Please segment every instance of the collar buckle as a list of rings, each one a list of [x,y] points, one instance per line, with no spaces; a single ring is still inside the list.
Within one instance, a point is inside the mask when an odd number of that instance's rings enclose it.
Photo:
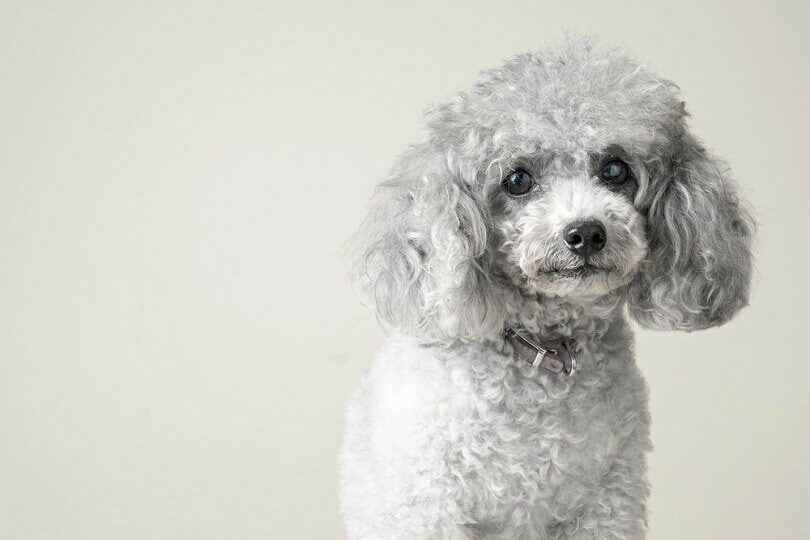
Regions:
[[[547,347],[535,343],[511,327],[505,330],[504,337],[512,340],[513,344],[520,344],[523,350],[527,349],[533,353],[533,358],[523,354],[515,347],[518,357],[530,363],[532,367],[541,367],[555,374],[563,374],[567,376],[573,376],[577,367],[577,362],[575,354],[576,342],[571,339],[563,339],[548,343]]]

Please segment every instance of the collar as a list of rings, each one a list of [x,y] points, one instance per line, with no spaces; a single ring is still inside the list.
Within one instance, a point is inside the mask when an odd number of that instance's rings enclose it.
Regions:
[[[525,337],[525,333],[511,327],[507,327],[504,332],[504,338],[512,344],[517,358],[524,360],[534,367],[539,366],[555,374],[563,374],[567,376],[573,376],[576,370],[577,364],[575,353],[577,343],[572,339],[563,339],[547,342],[542,345],[537,344]]]

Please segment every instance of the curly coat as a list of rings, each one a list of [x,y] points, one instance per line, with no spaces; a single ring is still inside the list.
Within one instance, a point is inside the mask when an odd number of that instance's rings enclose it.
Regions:
[[[384,325],[393,331],[349,405],[342,459],[342,505],[349,539],[485,538],[643,538],[645,528],[645,453],[650,449],[647,389],[633,356],[633,338],[627,315],[648,328],[689,331],[723,324],[748,302],[754,222],[740,201],[728,170],[689,133],[686,111],[677,87],[616,49],[599,48],[587,39],[576,39],[560,47],[514,57],[498,68],[483,73],[474,88],[427,112],[428,137],[402,154],[389,178],[379,186],[374,205],[359,234],[357,275]],[[576,339],[580,371],[571,378],[547,372],[520,360],[502,334],[506,327],[518,327],[539,341],[562,337]],[[558,238],[564,224],[583,216],[604,221],[609,244],[594,262],[601,270],[593,276],[563,277],[558,271],[579,264]],[[619,188],[601,183],[593,168],[604,156],[621,156],[632,171],[632,182]],[[526,197],[510,197],[502,188],[505,176],[518,168],[531,172],[536,185]]]

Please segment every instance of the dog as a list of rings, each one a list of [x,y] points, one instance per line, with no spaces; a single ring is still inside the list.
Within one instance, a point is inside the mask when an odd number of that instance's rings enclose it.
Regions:
[[[512,58],[498,68],[483,72],[471,90],[426,111],[426,139],[406,149],[388,178],[379,185],[368,216],[358,234],[357,279],[390,334],[349,404],[341,456],[342,510],[349,539],[639,539],[646,535],[646,453],[651,449],[646,385],[634,359],[630,318],[646,328],[692,331],[724,324],[748,303],[755,223],[726,167],[691,133],[678,87],[619,50],[581,38]]]

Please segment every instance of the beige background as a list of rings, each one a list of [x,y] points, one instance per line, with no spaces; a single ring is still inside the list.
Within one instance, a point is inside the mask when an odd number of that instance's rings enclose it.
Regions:
[[[344,404],[382,335],[349,286],[339,247],[356,227],[375,182],[384,176],[395,155],[418,136],[422,108],[469,85],[479,69],[558,37],[563,28],[597,32],[610,42],[622,44],[682,85],[699,134],[732,164],[762,223],[753,306],[725,328],[691,335],[639,332],[639,360],[651,387],[655,450],[651,457],[651,539],[790,539],[810,536],[810,368],[808,364],[808,165],[810,13],[806,2],[589,2],[342,3],[262,2],[1,2],[0,7],[0,428],[0,539],[340,539],[336,461]]]

